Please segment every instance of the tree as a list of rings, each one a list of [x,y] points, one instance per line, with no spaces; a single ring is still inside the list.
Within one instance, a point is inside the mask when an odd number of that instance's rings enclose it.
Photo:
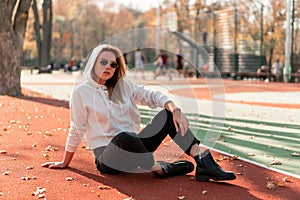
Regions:
[[[282,6],[282,0],[274,0],[267,2],[258,2],[254,0],[249,1],[244,0],[239,2],[239,10],[243,10],[242,20],[244,25],[245,30],[248,34],[247,41],[259,41],[261,36],[263,39],[263,49],[268,59],[268,65],[271,66],[273,61],[278,58],[282,58],[284,54],[284,48],[285,34],[284,27],[286,12],[285,7]],[[260,26],[261,20],[263,20],[263,27]],[[249,22],[249,19],[252,19],[252,22]],[[264,4],[263,11],[261,8]]]
[[[28,19],[28,11],[31,5],[32,0],[0,0],[0,65],[0,77],[1,75],[0,95],[19,96],[21,95],[21,86],[20,82],[21,72],[21,66],[23,59],[23,44],[25,35],[27,19]]]
[[[41,67],[44,67],[49,64],[50,58],[51,45],[52,25],[52,16],[53,18],[52,9],[52,0],[44,0],[42,5],[43,11],[43,24],[42,26],[39,19],[39,15],[37,5],[37,1],[33,0],[32,8],[33,10],[35,20],[34,25],[34,27],[36,35],[36,41],[38,53],[38,65],[40,70],[38,71],[41,71]],[[40,28],[42,28],[42,34],[40,29]]]

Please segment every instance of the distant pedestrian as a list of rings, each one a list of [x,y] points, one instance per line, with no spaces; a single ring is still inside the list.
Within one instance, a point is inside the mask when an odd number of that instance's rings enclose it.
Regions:
[[[184,77],[185,77],[183,68],[184,64],[183,65],[184,61],[183,57],[180,52],[177,54],[176,55],[176,69],[178,73],[178,74],[180,78],[180,75]]]
[[[73,56],[69,61],[68,64],[67,68],[67,72],[71,73],[73,70],[72,69],[75,64],[75,60]]]
[[[207,38],[208,34],[207,31],[203,31],[202,34],[202,41],[204,45],[207,45]]]
[[[272,72],[275,76],[275,80],[277,81],[281,81],[282,77],[282,64],[281,64],[279,59],[277,59],[276,62],[273,63],[272,68]]]
[[[269,81],[268,77],[268,73],[269,67],[267,65],[264,65],[260,66],[257,70],[257,75],[260,80],[262,79],[263,80],[267,82]]]
[[[159,76],[165,74],[167,74],[169,78],[170,82],[172,79],[171,72],[169,68],[169,57],[167,53],[163,50],[161,50],[160,53],[156,59],[154,63],[155,65],[156,63],[158,64],[156,70],[155,69],[154,79],[155,79]]]
[[[135,51],[134,56],[135,60],[135,64],[134,73],[135,73],[134,77],[136,77],[137,73],[140,72],[141,72],[143,80],[144,79],[145,79],[144,73],[145,69],[144,64],[144,57],[142,53],[140,48],[139,48]]]

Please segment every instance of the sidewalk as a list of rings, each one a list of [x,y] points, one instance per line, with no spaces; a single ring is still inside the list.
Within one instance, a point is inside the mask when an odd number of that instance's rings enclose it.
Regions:
[[[293,84],[290,90],[286,87],[284,83],[269,83],[269,89],[273,89],[272,86],[277,87],[281,84],[282,89],[274,92],[270,91],[265,91],[267,88],[261,88],[257,91],[243,92],[243,87],[250,88],[265,85],[267,84],[256,81],[249,82],[247,81],[232,81],[224,80],[224,83],[219,80],[209,83],[199,81],[192,78],[186,79],[174,77],[173,81],[169,81],[167,77],[158,77],[155,82],[152,78],[152,74],[148,73],[145,80],[137,78],[136,80],[138,83],[146,85],[146,87],[155,88],[172,96],[176,102],[180,104],[185,112],[190,113],[195,113],[195,105],[198,112],[212,116],[215,108],[220,106],[225,109],[223,112],[229,117],[237,118],[254,119],[266,121],[273,121],[285,123],[293,123],[300,124],[300,117],[295,117],[300,115],[300,109],[293,109],[297,106],[300,107],[300,100],[299,84]],[[55,98],[68,101],[72,90],[75,86],[84,80],[81,76],[80,72],[73,72],[73,74],[67,74],[60,71],[56,71],[52,74],[30,74],[29,71],[23,71],[21,78],[22,87],[55,97]],[[204,88],[208,87],[212,90],[207,92],[218,92],[224,90],[225,86],[230,86],[234,85],[235,93],[218,94],[213,95],[214,100],[205,98],[197,98],[195,89]],[[273,104],[276,103],[276,107],[260,106],[259,103]],[[281,106],[284,104],[289,104],[293,106],[292,108]],[[132,74],[127,75],[132,78]],[[251,104],[246,104],[248,102]]]

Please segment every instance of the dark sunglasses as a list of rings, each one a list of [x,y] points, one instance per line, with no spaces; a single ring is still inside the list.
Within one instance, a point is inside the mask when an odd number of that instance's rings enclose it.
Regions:
[[[107,59],[102,58],[100,61],[100,64],[104,66],[107,66],[109,62]],[[119,66],[116,62],[113,61],[108,65],[113,68],[118,68]]]

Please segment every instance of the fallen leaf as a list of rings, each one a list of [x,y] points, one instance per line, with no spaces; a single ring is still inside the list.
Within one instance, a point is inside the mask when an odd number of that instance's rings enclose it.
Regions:
[[[232,158],[232,160],[238,160],[238,156],[237,155],[233,155]]]
[[[46,196],[41,197],[42,195],[40,194],[44,194],[42,193],[46,192],[46,188],[38,187],[37,187],[36,191],[30,194],[33,196],[36,196],[38,198],[43,198]]]
[[[113,188],[111,187],[106,185],[102,185],[97,187],[102,190],[108,190]]]
[[[122,200],[132,200],[132,197],[127,197],[129,198],[125,198]]]
[[[285,182],[287,182],[291,183],[292,182],[289,177],[284,177],[283,180]]]
[[[38,179],[37,178],[36,176],[31,177],[27,176],[23,176],[22,178],[21,176],[21,180],[25,180],[25,181],[33,179],[34,180]]]
[[[41,155],[45,158],[44,159],[48,160],[49,159],[49,155],[46,153],[44,153]]]
[[[278,187],[284,187],[285,185],[283,181],[279,181],[277,184]]]
[[[282,163],[281,162],[277,160],[273,160],[273,162],[272,160],[270,164],[273,165],[282,165]]]
[[[299,157],[300,157],[300,154],[296,152],[294,152],[290,154],[292,155],[290,156]]]
[[[30,170],[34,168],[34,166],[30,166],[26,167],[26,170]]]
[[[37,199],[45,198],[45,194],[39,194],[37,197]]]
[[[53,148],[50,144],[48,147],[46,147],[45,151],[49,151],[53,152],[58,150],[58,148],[54,147]]]
[[[276,185],[274,181],[268,181],[266,187],[269,189],[275,189],[275,187]]]
[[[30,177],[24,176],[20,178],[22,179],[20,180],[26,180],[24,181],[30,180]]]
[[[52,136],[54,134],[49,132],[50,131],[47,131],[43,134],[46,136]]]
[[[2,174],[5,175],[9,175],[9,171],[6,171]]]
[[[71,177],[67,177],[66,180],[69,181],[73,181],[75,179]]]
[[[5,150],[0,150],[0,154],[7,154],[7,151]]]

